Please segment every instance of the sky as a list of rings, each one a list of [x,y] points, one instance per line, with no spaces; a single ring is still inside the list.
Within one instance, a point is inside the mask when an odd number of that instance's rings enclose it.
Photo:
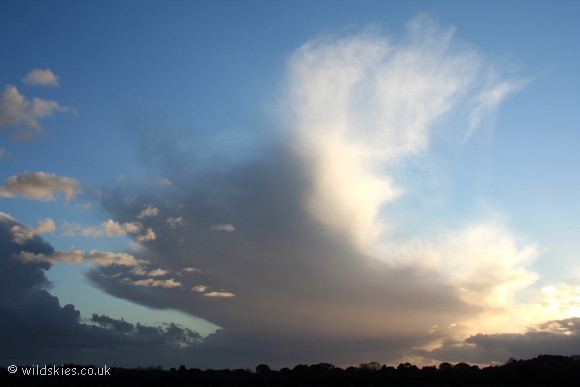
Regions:
[[[422,365],[464,362],[483,365],[546,354],[580,354],[580,180],[579,47],[578,1],[147,1],[0,1],[0,6],[0,365],[70,363],[133,367],[154,365],[205,368],[252,368],[263,362],[275,368],[326,362],[345,367],[371,361],[394,365],[407,361]]]

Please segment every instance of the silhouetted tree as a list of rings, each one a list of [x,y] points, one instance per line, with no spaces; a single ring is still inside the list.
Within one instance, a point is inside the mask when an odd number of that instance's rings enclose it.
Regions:
[[[256,368],[256,373],[262,375],[268,374],[271,372],[271,368],[266,364],[259,364]]]

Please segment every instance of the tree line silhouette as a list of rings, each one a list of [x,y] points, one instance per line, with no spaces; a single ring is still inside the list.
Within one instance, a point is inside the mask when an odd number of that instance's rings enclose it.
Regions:
[[[25,385],[60,386],[155,386],[159,385],[202,386],[360,386],[397,386],[406,385],[429,386],[575,386],[580,385],[580,355],[573,356],[541,355],[535,358],[526,360],[511,359],[505,364],[481,368],[477,366],[464,363],[453,364],[445,362],[437,366],[426,366],[421,368],[409,363],[402,363],[395,367],[374,362],[364,363],[343,369],[328,363],[322,363],[310,365],[299,364],[292,368],[283,368],[277,371],[264,364],[258,365],[254,371],[247,369],[224,369],[220,370],[189,368],[183,365],[165,371],[161,366],[131,369],[114,367],[110,367],[110,376],[24,376],[20,373],[10,374],[6,368],[0,368],[0,386],[21,386]],[[86,367],[88,366],[68,365],[68,367]]]

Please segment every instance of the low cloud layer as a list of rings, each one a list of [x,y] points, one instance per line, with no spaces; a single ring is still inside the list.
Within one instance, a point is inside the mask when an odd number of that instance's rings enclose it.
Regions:
[[[418,351],[417,354],[427,358],[432,361],[441,360],[451,362],[466,362],[484,364],[503,362],[510,358],[521,359],[528,359],[541,354],[568,355],[578,355],[580,346],[580,317],[545,322],[540,324],[524,333],[478,334],[471,336],[464,340],[447,340],[439,347],[430,351]]]
[[[74,253],[67,257],[56,251],[37,234],[21,243],[14,240],[14,229],[28,229],[28,227],[6,214],[0,212],[0,319],[2,326],[0,333],[0,364],[5,365],[17,363],[82,363],[123,364],[134,366],[154,361],[143,353],[160,353],[177,362],[184,360],[184,351],[190,351],[200,342],[200,335],[190,329],[173,323],[157,326],[130,323],[104,315],[94,315],[90,321],[82,322],[79,311],[72,305],[61,306],[58,299],[49,293],[50,284],[44,273],[59,260],[69,260],[74,255],[74,260],[87,259],[107,266],[124,265],[131,262],[121,259],[127,254],[113,254],[101,252],[93,252],[80,257],[81,253]],[[22,259],[22,257],[52,257],[55,259]]]

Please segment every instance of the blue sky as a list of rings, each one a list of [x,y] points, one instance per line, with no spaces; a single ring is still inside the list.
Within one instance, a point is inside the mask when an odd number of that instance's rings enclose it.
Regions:
[[[147,344],[158,349],[158,358],[137,354],[122,365],[187,364],[214,367],[252,366],[262,361],[278,367],[300,362],[329,361],[341,365],[370,361],[397,362],[471,361],[482,364],[553,351],[567,354],[578,343],[580,271],[578,266],[580,133],[577,104],[580,91],[578,5],[575,1],[395,1],[101,2],[93,4],[78,2],[4,1],[0,3],[0,106],[0,208],[5,234],[3,262],[38,280],[20,293],[6,285],[3,307],[10,308],[39,290],[61,302],[54,313],[71,303],[81,315],[73,321],[81,336],[90,333],[132,353],[143,338],[140,330],[117,332],[119,320],[160,327]],[[104,349],[80,356],[91,344],[42,354],[30,339],[18,352],[8,346],[3,362],[20,361],[104,361],[110,354]],[[552,335],[559,345],[547,349],[534,343],[517,353],[518,342],[539,331]],[[485,334],[492,343],[503,333],[513,334],[513,341],[494,351],[472,338]],[[300,359],[301,347],[315,343],[310,359]],[[180,324],[180,340],[169,334],[169,323]],[[113,320],[91,319],[93,312]],[[275,350],[290,345],[286,354]]]

